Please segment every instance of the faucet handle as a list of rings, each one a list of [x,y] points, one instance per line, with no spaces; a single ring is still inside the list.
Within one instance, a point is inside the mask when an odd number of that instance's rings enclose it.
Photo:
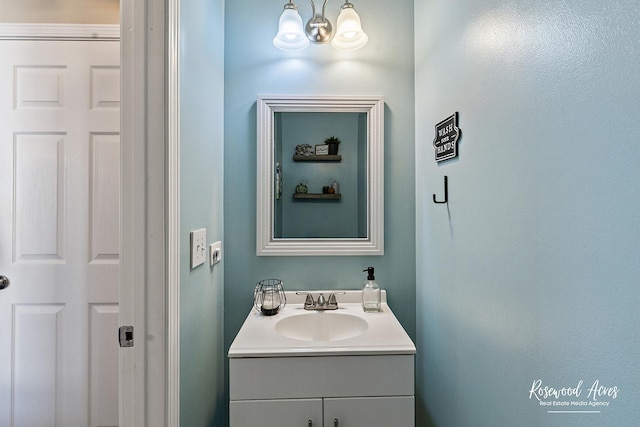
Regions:
[[[344,291],[334,291],[336,292],[332,292],[329,297],[328,304],[330,306],[337,306],[337,302],[336,295],[342,295],[347,293]]]
[[[304,306],[307,307],[313,307],[315,304],[312,294],[308,292],[302,292],[298,291],[297,290],[296,295],[306,295]]]
[[[310,293],[308,293],[305,300],[305,306],[309,306],[313,307],[315,305],[312,294]]]

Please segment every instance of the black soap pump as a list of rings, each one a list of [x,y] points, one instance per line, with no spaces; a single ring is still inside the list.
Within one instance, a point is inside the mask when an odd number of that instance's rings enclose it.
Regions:
[[[363,310],[366,312],[376,312],[380,311],[381,305],[381,295],[380,288],[375,281],[374,271],[374,267],[369,267],[362,272],[368,272],[367,280],[363,288],[362,293],[362,300]]]

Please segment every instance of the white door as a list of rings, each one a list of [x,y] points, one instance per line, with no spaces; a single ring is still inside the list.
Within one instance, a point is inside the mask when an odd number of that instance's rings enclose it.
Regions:
[[[116,338],[118,325],[120,186],[119,86],[119,41],[0,41],[0,226],[0,274],[10,280],[10,286],[0,292],[0,426],[35,427],[116,426],[118,422],[118,346]]]

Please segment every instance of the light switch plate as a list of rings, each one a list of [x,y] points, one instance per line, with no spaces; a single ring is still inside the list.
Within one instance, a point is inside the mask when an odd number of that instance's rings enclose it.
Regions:
[[[210,266],[212,266],[216,264],[222,260],[222,246],[221,241],[219,241],[209,245],[210,262]]]
[[[204,263],[206,259],[206,229],[202,229],[191,231],[191,267],[192,269]]]

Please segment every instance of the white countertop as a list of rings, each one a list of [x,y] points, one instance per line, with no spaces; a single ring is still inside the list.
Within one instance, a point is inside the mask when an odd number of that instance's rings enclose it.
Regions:
[[[360,302],[361,291],[347,291],[347,295],[337,295],[338,308],[335,312],[353,315],[361,318],[367,322],[367,328],[362,334],[348,339],[333,341],[304,341],[286,337],[276,332],[275,324],[286,317],[298,315],[309,311],[303,308],[304,296],[295,295],[295,292],[286,292],[287,304],[277,315],[266,316],[252,309],[230,347],[228,355],[231,358],[256,357],[270,357],[360,355],[399,354],[415,354],[416,350],[415,346],[386,303],[386,295],[383,290],[381,311],[376,313],[365,313]],[[312,291],[314,298],[321,292],[328,298],[332,291]],[[331,311],[325,313],[331,316]]]

